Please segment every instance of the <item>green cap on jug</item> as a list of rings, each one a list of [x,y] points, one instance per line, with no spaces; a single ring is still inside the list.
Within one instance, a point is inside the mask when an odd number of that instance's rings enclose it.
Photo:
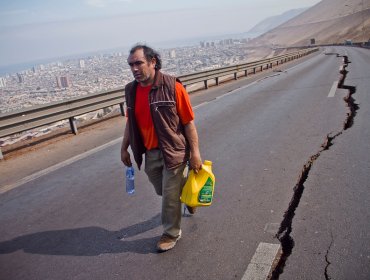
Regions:
[[[204,165],[212,166],[212,161],[206,160],[204,161]]]

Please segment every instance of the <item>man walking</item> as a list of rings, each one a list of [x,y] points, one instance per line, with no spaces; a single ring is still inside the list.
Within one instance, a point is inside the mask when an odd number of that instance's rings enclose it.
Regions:
[[[128,61],[135,80],[125,86],[125,95],[127,107],[127,121],[121,149],[121,160],[127,167],[132,165],[128,149],[130,145],[139,170],[143,160],[143,154],[145,154],[145,171],[157,194],[162,196],[162,223],[164,232],[157,244],[158,251],[163,252],[173,248],[181,236],[181,204],[180,197],[182,188],[185,183],[187,170],[187,162],[196,173],[201,167],[201,160],[198,142],[198,135],[193,121],[194,117],[188,94],[183,86],[176,78],[161,72],[161,60],[159,54],[151,48],[145,45],[137,45],[130,50]],[[194,214],[195,208],[188,207],[189,213]]]

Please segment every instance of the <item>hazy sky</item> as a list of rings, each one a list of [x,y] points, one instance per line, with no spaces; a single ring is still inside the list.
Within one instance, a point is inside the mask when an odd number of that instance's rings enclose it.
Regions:
[[[262,20],[268,17],[278,15],[290,9],[309,7],[321,1],[319,0],[62,0],[0,0],[0,66],[37,60],[45,58],[62,56],[106,49],[131,46],[138,42],[145,42],[155,47],[158,42],[177,40],[181,38],[200,38],[205,36],[231,34],[245,32]]]

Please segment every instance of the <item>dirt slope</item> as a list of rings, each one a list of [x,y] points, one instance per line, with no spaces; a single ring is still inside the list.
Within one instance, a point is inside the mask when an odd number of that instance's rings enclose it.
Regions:
[[[351,40],[354,42],[367,42],[370,38],[370,0],[323,0],[311,8],[296,17],[268,32],[258,37],[250,43],[255,46],[272,45],[281,47],[300,46],[309,45],[311,39],[315,39],[315,44],[321,44],[342,43],[346,40]]]

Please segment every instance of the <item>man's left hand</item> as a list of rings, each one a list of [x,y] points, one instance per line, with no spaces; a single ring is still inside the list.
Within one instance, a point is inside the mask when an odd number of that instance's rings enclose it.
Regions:
[[[200,154],[192,154],[190,159],[189,161],[190,169],[194,170],[195,173],[198,173],[199,170],[202,169],[202,162],[200,156]]]

